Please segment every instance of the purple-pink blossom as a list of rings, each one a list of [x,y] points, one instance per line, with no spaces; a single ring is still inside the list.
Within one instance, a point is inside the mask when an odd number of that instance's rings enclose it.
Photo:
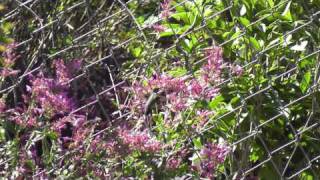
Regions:
[[[69,70],[66,66],[63,60],[61,59],[56,59],[53,63],[55,67],[56,71],[56,76],[59,83],[63,83],[69,81],[71,77],[70,71]]]
[[[2,98],[0,98],[0,114],[4,112],[6,108],[5,100]]]
[[[230,147],[225,144],[222,144],[208,143],[201,149],[200,154],[201,158],[200,167],[196,167],[196,170],[198,170],[202,177],[211,178],[213,178],[215,174],[214,174],[216,169],[218,166],[220,164],[224,162],[226,157],[230,151]]]
[[[162,25],[160,25],[156,24],[151,27],[157,32],[163,32],[167,29]]]
[[[241,66],[237,65],[232,65],[231,68],[232,73],[233,73],[238,76],[241,76],[243,73],[243,68]]]
[[[169,17],[171,13],[170,8],[170,4],[172,0],[163,0],[163,1],[160,5],[162,10],[160,16],[161,18],[165,18]]]
[[[20,71],[21,70],[13,70],[10,68],[3,68],[0,73],[1,78],[2,77],[5,77],[17,75]]]
[[[160,149],[161,151],[162,146],[160,142],[150,137],[150,135],[145,131],[139,132],[127,130],[123,130],[121,128],[118,132],[119,137],[122,141],[124,145],[125,144],[128,145],[131,150],[138,150],[146,152],[158,152]]]
[[[174,78],[169,76],[165,74],[155,74],[154,77],[148,80],[148,85],[150,88],[151,89],[157,88],[165,90],[167,92],[185,92],[187,87],[185,81],[181,78]]]
[[[166,166],[167,169],[174,170],[178,168],[179,168],[179,167],[181,164],[182,159],[178,157],[172,157],[168,159]]]
[[[188,88],[192,95],[196,96],[200,96],[203,91],[203,88],[200,83],[196,80],[192,80]]]
[[[16,43],[12,43],[6,46],[6,49],[2,54],[3,59],[2,63],[2,67],[0,71],[0,76],[5,77],[16,75],[20,72],[20,70],[16,70],[12,69],[16,61],[19,57],[15,52],[17,45]]]
[[[40,76],[33,78],[31,78],[31,91],[37,103],[43,108],[54,113],[62,113],[71,111],[74,107],[74,103],[72,99],[68,95],[66,91],[64,86],[63,86],[53,79],[43,77],[41,74]]]
[[[207,64],[205,64],[202,68],[202,77],[205,82],[211,83],[215,84],[221,82],[221,74],[223,66],[222,49],[219,47],[211,47],[213,48],[206,49],[205,55],[207,59]]]
[[[6,46],[6,50],[2,53],[3,58],[4,58],[3,62],[3,66],[7,68],[8,68],[12,67],[15,63],[16,61],[19,57],[15,52],[15,50],[17,46],[17,44],[16,43],[12,43]]]
[[[68,82],[77,71],[81,68],[82,62],[81,60],[76,59],[71,61],[67,63],[66,63],[61,59],[56,59],[53,63],[54,66],[56,71],[56,77],[59,83],[64,83]]]
[[[68,91],[70,86],[65,82],[69,81],[73,74],[80,68],[81,64],[81,60],[75,60],[65,64],[62,59],[58,59],[53,62],[56,72],[56,78],[51,78],[45,77],[41,71],[37,76],[30,76],[31,86],[27,86],[27,91],[31,92],[36,101],[40,106],[40,107],[45,109],[50,112],[55,113],[64,113],[72,111],[75,107],[75,103],[74,99],[70,96]]]
[[[201,129],[203,125],[209,120],[209,116],[213,114],[213,112],[208,110],[200,110],[196,112],[196,114],[198,117],[200,121],[198,125],[199,125],[199,126]]]

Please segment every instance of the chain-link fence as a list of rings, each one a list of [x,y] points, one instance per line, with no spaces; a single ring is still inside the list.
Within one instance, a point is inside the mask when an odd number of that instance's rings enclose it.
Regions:
[[[130,0],[72,1],[55,1],[45,2],[37,0],[20,1],[16,0],[3,2],[6,7],[0,21],[1,25],[13,30],[11,36],[17,43],[15,47],[20,57],[13,68],[21,70],[17,76],[10,76],[3,79],[0,92],[10,107],[17,107],[23,99],[21,95],[26,93],[31,76],[38,74],[52,74],[53,60],[58,59],[81,59],[83,63],[79,72],[62,83],[71,88],[74,97],[78,98],[78,104],[62,116],[67,117],[84,113],[91,129],[81,141],[84,143],[62,152],[56,151],[55,157],[45,157],[54,159],[53,163],[32,172],[32,178],[38,178],[44,174],[51,178],[69,168],[69,164],[57,164],[87,148],[96,137],[113,136],[116,124],[133,119],[137,115],[129,109],[121,108],[129,105],[132,100],[132,94],[126,92],[126,88],[156,72],[170,71],[177,63],[180,68],[184,68],[184,77],[191,77],[198,67],[210,59],[204,53],[213,46],[221,47],[224,53],[224,61],[229,64],[234,64],[244,72],[240,77],[225,72],[222,79],[219,83],[214,84],[214,88],[219,89],[224,102],[217,102],[215,113],[196,131],[181,139],[181,144],[205,137],[221,137],[228,142],[232,149],[227,158],[228,164],[218,170],[217,176],[226,179],[248,178],[295,179],[304,178],[318,179],[320,172],[319,161],[320,155],[318,118],[319,112],[318,103],[319,93],[318,88],[319,78],[319,9],[317,1],[299,2],[286,0],[280,1],[253,2],[249,1],[206,1],[188,0],[171,2],[165,6],[166,2]],[[1,173],[4,177],[12,164],[19,162],[20,155],[9,153],[9,140],[1,141]],[[122,159],[117,162],[100,164],[111,169],[129,160]],[[21,144],[18,149],[29,148],[30,144]],[[30,134],[29,139],[36,138],[36,134]],[[188,178],[189,174],[180,175],[180,177]],[[2,124],[9,120],[3,117]],[[41,127],[48,127],[45,122]]]

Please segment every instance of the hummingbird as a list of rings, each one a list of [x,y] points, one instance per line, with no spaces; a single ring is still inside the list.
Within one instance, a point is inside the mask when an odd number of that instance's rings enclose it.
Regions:
[[[144,115],[146,116],[150,115],[152,111],[152,107],[156,102],[159,97],[159,95],[163,93],[165,91],[158,89],[160,88],[155,88],[150,94],[146,102],[144,109]]]
[[[146,102],[144,109],[144,119],[145,127],[149,128],[149,130],[150,134],[154,134],[152,132],[152,120],[151,122],[152,114],[152,109],[155,104],[159,98],[160,96],[164,91],[165,90],[160,90],[159,88],[155,88],[150,94]]]

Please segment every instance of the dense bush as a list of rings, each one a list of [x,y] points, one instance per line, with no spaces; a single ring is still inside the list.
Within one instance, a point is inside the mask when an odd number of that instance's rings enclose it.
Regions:
[[[216,0],[161,0],[99,1],[53,0],[48,2],[36,1],[3,1],[0,5],[1,24],[0,31],[1,70],[0,77],[1,96],[0,103],[0,174],[5,178],[15,179],[32,178],[89,178],[112,179],[117,178],[152,179],[188,178],[229,179],[278,179],[282,177],[316,179],[320,170],[318,158],[320,154],[318,122],[319,108],[318,100],[319,64],[319,16],[320,0],[301,1],[279,0],[238,0],[234,1]]]

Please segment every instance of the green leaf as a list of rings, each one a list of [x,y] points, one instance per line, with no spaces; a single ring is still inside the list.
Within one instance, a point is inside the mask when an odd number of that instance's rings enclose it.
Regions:
[[[242,17],[239,17],[239,19],[240,23],[246,27],[250,25],[250,21],[246,18]]]
[[[192,140],[194,144],[195,147],[199,149],[202,147],[201,138],[199,137],[197,138],[196,138]]]
[[[5,140],[5,130],[1,125],[0,127],[0,142],[6,141]]]
[[[285,9],[281,15],[282,16],[284,20],[291,21],[292,21],[292,16],[290,11],[291,1],[289,2],[288,3],[285,8]]]
[[[261,48],[259,42],[253,37],[249,37],[249,40],[250,42],[256,50],[260,50]]]
[[[186,69],[181,67],[178,67],[168,72],[168,74],[174,77],[180,77],[187,74],[187,70]]]
[[[236,96],[237,97],[233,97],[230,102],[231,104],[235,104],[239,102],[240,100],[240,98]]]
[[[218,95],[220,96],[216,96],[214,100],[213,98],[213,100],[209,102],[209,105],[210,109],[215,109],[220,103],[224,101],[224,99],[222,95]]]
[[[313,180],[314,179],[312,175],[308,172],[303,172],[301,175],[300,179],[303,180]]]
[[[178,24],[166,24],[165,26],[167,27],[165,31],[160,33],[160,37],[163,37],[172,36],[176,34],[180,34],[184,31],[182,30],[188,27],[180,27],[180,25]]]
[[[143,49],[140,45],[139,47],[133,48],[131,50],[132,55],[137,58],[140,57],[141,53],[142,53]]]
[[[172,17],[179,21],[182,21],[187,24],[190,24],[192,13],[188,12],[177,12],[179,13],[172,14],[171,17]]]
[[[274,4],[273,0],[267,0],[268,3],[271,8],[275,7],[274,6]]]
[[[5,34],[9,34],[14,26],[13,25],[12,23],[8,22],[3,22],[5,23],[1,24],[1,27],[3,31]]]
[[[304,59],[300,61],[298,65],[300,69],[307,68],[305,67],[310,66],[314,64],[313,58],[309,58],[311,57]]]
[[[303,93],[306,92],[307,89],[310,83],[311,79],[311,72],[309,71],[305,73],[302,80],[300,84],[300,88]]]

